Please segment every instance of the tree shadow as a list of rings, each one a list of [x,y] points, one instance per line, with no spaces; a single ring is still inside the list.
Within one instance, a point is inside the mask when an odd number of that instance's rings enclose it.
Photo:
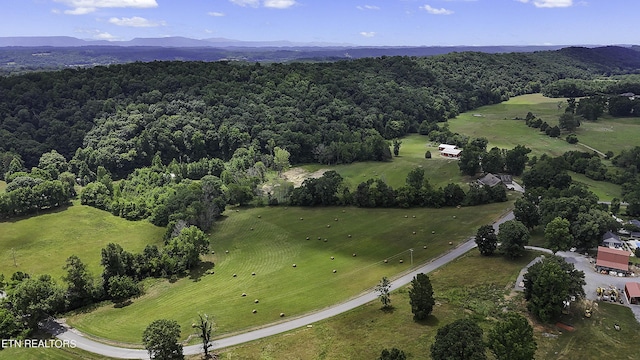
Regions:
[[[440,320],[434,315],[429,315],[426,319],[422,320],[414,320],[416,323],[425,326],[436,327],[440,324]]]
[[[396,308],[392,306],[387,306],[389,307],[383,307],[382,306],[381,311],[387,314],[393,314],[395,312]]]
[[[49,214],[53,214],[65,211],[70,207],[74,205],[71,204],[66,204],[53,208],[49,208],[31,212],[17,216],[13,217],[7,218],[0,220],[0,223],[15,223],[19,221],[27,219],[41,215]]]
[[[196,282],[200,281],[202,277],[206,274],[211,274],[213,273],[212,269],[213,269],[215,265],[212,261],[205,261],[200,263],[201,264],[194,269],[192,269],[189,273],[189,279],[194,280],[192,281]]]
[[[132,304],[133,302],[132,300],[128,299],[127,300],[120,302],[118,302],[114,303],[114,308],[123,308]]]

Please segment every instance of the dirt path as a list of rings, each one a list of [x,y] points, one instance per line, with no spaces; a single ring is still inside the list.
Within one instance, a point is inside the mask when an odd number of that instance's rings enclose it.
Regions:
[[[300,167],[296,167],[289,170],[283,173],[282,173],[281,177],[293,184],[295,188],[300,187],[304,181],[309,178],[320,178],[326,172],[330,169],[322,169],[312,172],[310,172]]]

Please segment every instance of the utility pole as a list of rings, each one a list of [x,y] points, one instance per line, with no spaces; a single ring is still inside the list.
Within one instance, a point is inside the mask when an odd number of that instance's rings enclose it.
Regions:
[[[409,249],[410,253],[411,261],[411,267],[413,264],[413,249],[411,249],[413,248]]]

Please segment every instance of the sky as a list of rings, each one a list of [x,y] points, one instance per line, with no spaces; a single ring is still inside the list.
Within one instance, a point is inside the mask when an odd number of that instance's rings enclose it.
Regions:
[[[220,38],[249,41],[281,41],[325,43],[366,46],[547,45],[593,45],[640,44],[640,29],[637,25],[640,12],[640,1],[636,0],[285,0],[0,0],[0,36],[69,36],[85,39],[117,41],[145,38],[179,36],[197,39]]]

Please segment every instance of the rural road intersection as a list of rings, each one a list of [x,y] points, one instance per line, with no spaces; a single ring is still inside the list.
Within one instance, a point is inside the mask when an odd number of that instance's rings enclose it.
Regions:
[[[377,299],[378,295],[375,291],[370,291],[345,302],[329,307],[329,308],[273,325],[220,339],[212,341],[212,350],[220,349],[267,337],[300,328],[337,315],[366,304]],[[86,351],[114,358],[127,359],[149,359],[148,351],[141,349],[129,349],[105,344],[89,339],[75,329],[69,328],[52,319],[45,322],[42,327],[59,339],[73,341],[77,347]],[[473,237],[452,250],[411,271],[392,281],[390,289],[394,290],[406,285],[419,273],[429,273],[461,256],[476,246]],[[184,347],[184,355],[194,355],[202,352],[202,345],[193,345]],[[500,224],[514,218],[511,211],[493,224],[496,231]]]

